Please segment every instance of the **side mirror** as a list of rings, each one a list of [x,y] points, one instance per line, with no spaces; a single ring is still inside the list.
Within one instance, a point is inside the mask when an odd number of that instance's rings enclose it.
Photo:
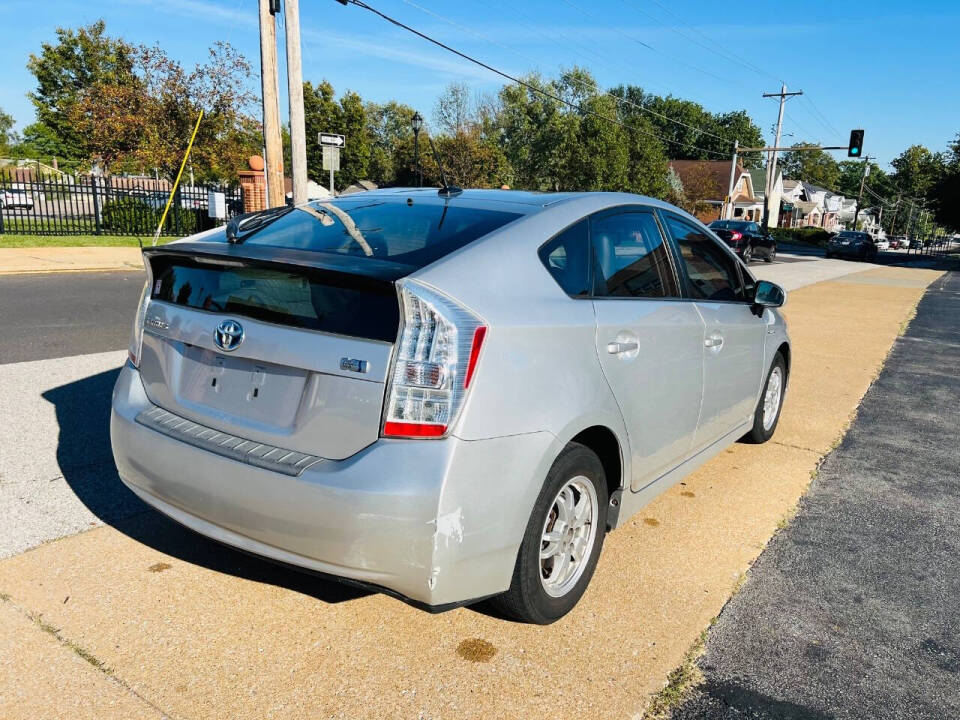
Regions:
[[[768,281],[760,280],[757,284],[754,299],[754,305],[773,308],[780,307],[784,304],[786,295],[782,287],[774,283]]]

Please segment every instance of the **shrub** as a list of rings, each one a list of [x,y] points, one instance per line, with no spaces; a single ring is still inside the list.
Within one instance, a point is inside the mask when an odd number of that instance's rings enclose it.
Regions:
[[[124,197],[106,202],[103,207],[101,217],[101,223],[104,230],[120,234],[148,234],[154,232],[160,219],[161,211],[158,211],[145,201],[134,197]]]
[[[802,227],[798,228],[775,228],[771,232],[778,242],[794,243],[801,244],[819,246],[825,246],[832,234],[822,228],[812,227]]]

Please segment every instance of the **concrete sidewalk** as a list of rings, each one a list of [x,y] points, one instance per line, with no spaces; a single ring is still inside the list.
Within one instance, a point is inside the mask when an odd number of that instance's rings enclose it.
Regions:
[[[74,271],[136,270],[144,268],[139,247],[34,247],[32,248],[0,248],[0,274],[47,273],[51,272]]]
[[[194,535],[151,511],[112,513],[112,501],[125,492],[99,448],[85,448],[89,462],[60,464],[63,481],[105,526],[44,544],[0,562],[0,649],[15,648],[0,655],[0,718],[168,716],[190,718],[439,717],[629,717],[640,714],[731,595],[732,590],[808,486],[812,471],[841,435],[919,297],[939,272],[883,267],[791,291],[786,310],[795,347],[790,387],[779,430],[770,444],[733,446],[660,498],[607,539],[595,578],[577,609],[552,627],[533,627],[507,622],[470,607],[432,616],[383,595],[361,593],[263,563]],[[69,460],[83,446],[107,443],[105,397],[78,403],[77,381],[44,393],[54,407],[61,435],[55,450]],[[10,462],[35,463],[36,447]]]

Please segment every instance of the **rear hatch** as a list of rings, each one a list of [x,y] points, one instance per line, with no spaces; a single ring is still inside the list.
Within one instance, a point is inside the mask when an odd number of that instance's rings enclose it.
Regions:
[[[150,257],[153,285],[145,322],[140,369],[148,397],[155,405],[207,427],[254,441],[333,459],[346,458],[373,442],[379,434],[381,408],[392,346],[398,331],[400,310],[392,281],[251,260],[228,260],[211,256],[164,253]],[[228,335],[217,337],[221,323],[227,323]]]
[[[220,432],[272,446],[331,459],[346,459],[378,439],[393,349],[400,327],[400,308],[395,281],[519,216],[514,213],[430,200],[380,197],[314,204],[293,210],[268,211],[228,230],[234,242],[223,231],[144,251],[152,276],[139,365],[148,399],[160,408]]]

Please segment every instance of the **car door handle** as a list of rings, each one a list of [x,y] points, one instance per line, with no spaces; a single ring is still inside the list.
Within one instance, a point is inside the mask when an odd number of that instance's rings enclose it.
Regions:
[[[722,336],[715,333],[705,338],[704,343],[705,347],[710,348],[716,348],[718,349],[722,347],[724,341]]]
[[[619,354],[636,351],[640,348],[637,342],[610,342],[607,346],[608,353],[613,354]]]

